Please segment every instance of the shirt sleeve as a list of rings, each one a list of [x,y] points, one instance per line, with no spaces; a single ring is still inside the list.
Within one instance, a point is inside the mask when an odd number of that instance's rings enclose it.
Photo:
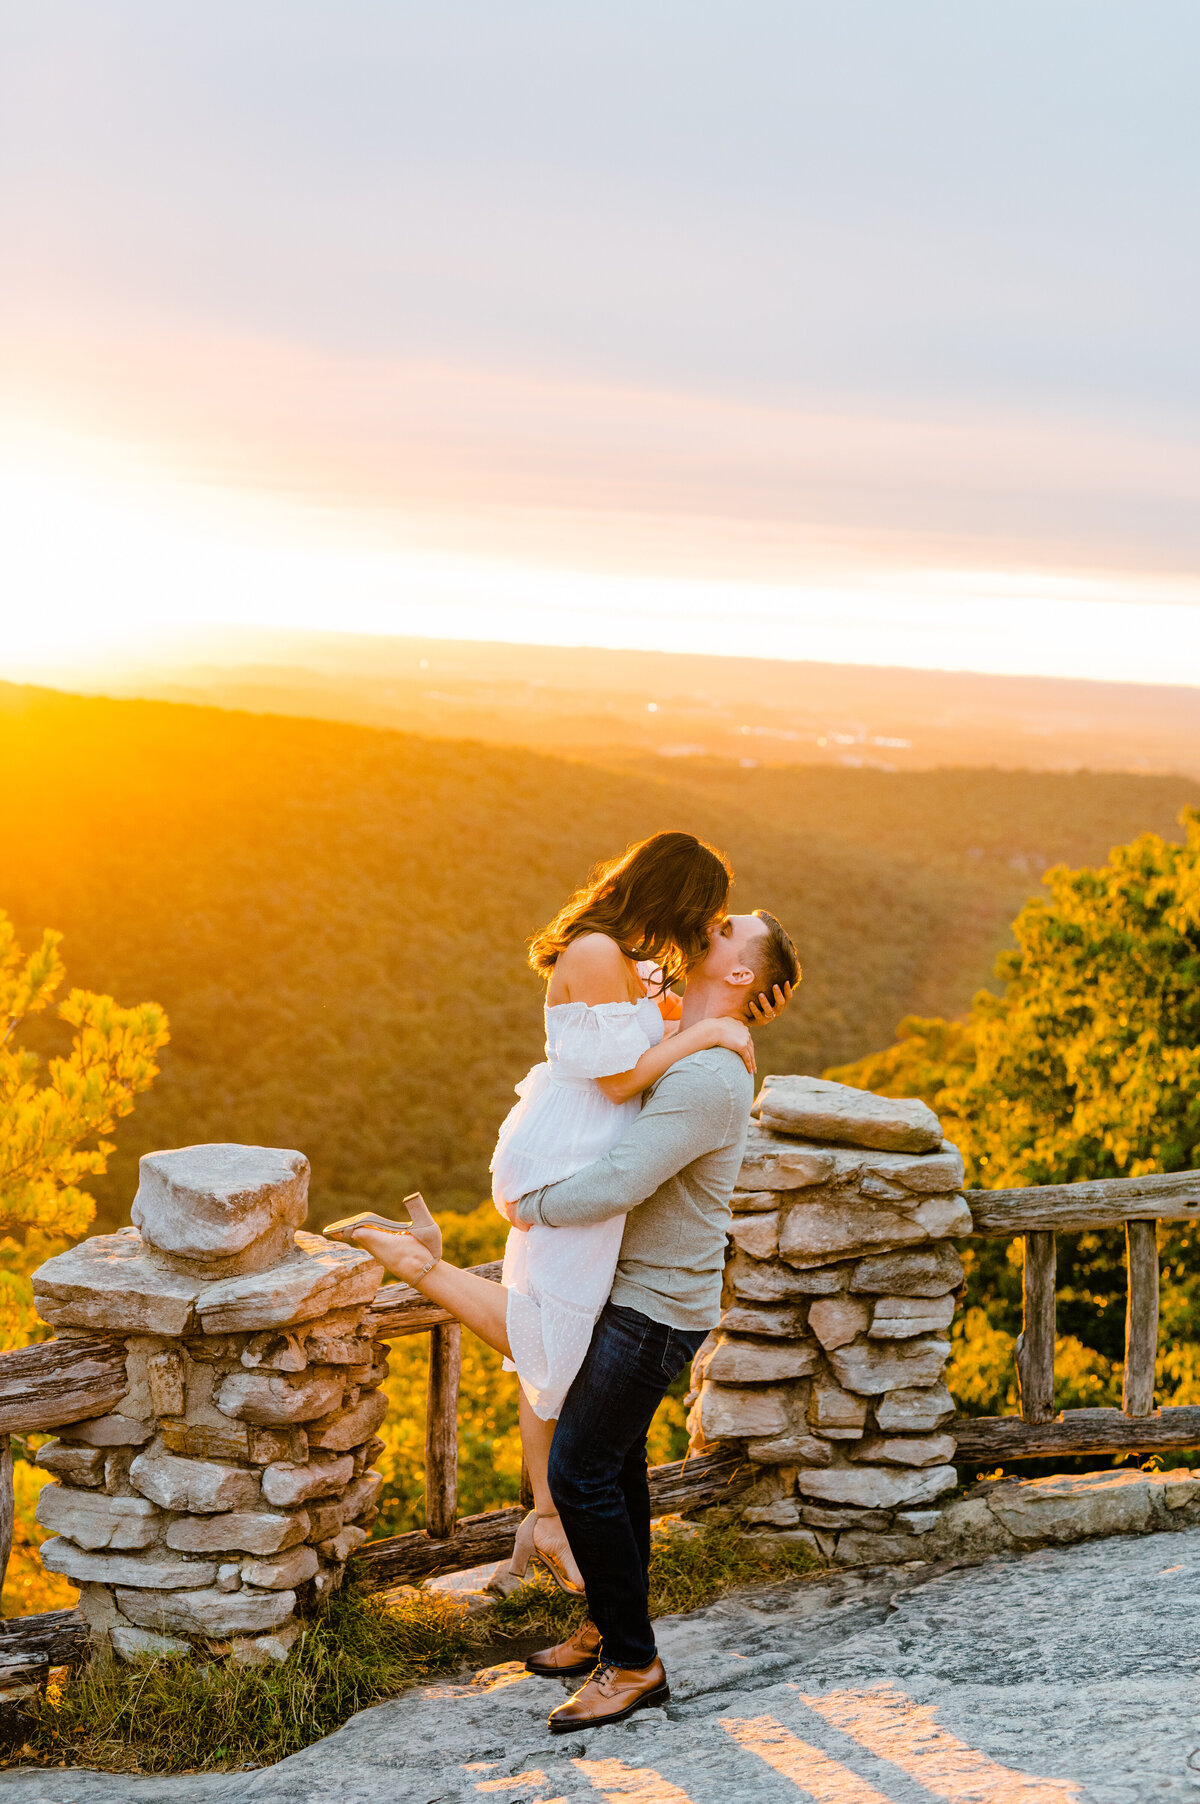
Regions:
[[[630,1211],[695,1160],[725,1144],[730,1136],[735,1105],[734,1091],[722,1073],[707,1063],[707,1055],[701,1054],[677,1062],[654,1087],[640,1113],[615,1148],[574,1175],[521,1197],[517,1212],[522,1222],[556,1227],[603,1220]]]

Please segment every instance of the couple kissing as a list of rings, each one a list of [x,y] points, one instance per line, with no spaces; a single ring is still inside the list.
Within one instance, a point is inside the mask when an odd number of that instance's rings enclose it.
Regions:
[[[587,1596],[588,1619],[570,1640],[530,1658],[531,1672],[585,1681],[548,1719],[555,1733],[618,1720],[670,1697],[649,1617],[650,1500],[646,1460],[646,1431],[670,1384],[718,1322],[730,1204],[747,1137],[755,1061],[749,1025],[769,1022],[786,1006],[800,974],[795,946],[773,915],[726,913],[732,873],[725,857],[689,833],[662,831],[599,868],[531,944],[530,962],[546,982],[546,1058],[517,1087],[518,1101],[501,1128],[492,1164],[494,1202],[511,1225],[499,1284],[444,1262],[438,1227],[419,1195],[409,1199],[409,1229],[367,1215],[326,1230],[361,1247],[500,1351],[519,1380],[520,1432],[535,1505],[518,1532],[512,1560],[490,1583],[510,1589],[536,1559],[564,1590]]]

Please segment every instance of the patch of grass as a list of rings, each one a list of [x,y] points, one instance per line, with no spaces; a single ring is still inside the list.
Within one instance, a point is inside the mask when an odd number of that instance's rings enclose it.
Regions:
[[[357,1711],[394,1694],[407,1685],[461,1666],[477,1636],[458,1607],[440,1593],[420,1592],[388,1605],[349,1592],[334,1597],[284,1666],[239,1668],[216,1662],[205,1664],[177,1658],[149,1659],[71,1678],[59,1688],[52,1686],[33,1703],[24,1736],[30,1754],[45,1761],[94,1766],[109,1771],[172,1772],[270,1764],[332,1732]]]
[[[385,1600],[348,1591],[333,1597],[283,1667],[236,1668],[215,1660],[151,1659],[69,1677],[30,1702],[22,1755],[49,1764],[85,1765],[111,1772],[213,1771],[271,1764],[333,1732],[354,1713],[415,1683],[460,1668],[485,1644],[540,1637],[548,1644],[565,1637],[584,1616],[583,1606],[540,1577],[480,1615],[468,1617],[452,1596],[428,1589],[398,1590]],[[736,1586],[800,1576],[818,1565],[805,1547],[772,1548],[727,1526],[694,1530],[677,1522],[654,1532],[651,1562],[651,1609],[655,1617],[698,1608]]]
[[[695,1531],[685,1524],[669,1522],[653,1532],[650,1567],[650,1608],[653,1618],[697,1609],[736,1587],[799,1577],[823,1568],[805,1545],[773,1545],[740,1532],[736,1525],[714,1526]],[[491,1627],[498,1635],[522,1640],[544,1634],[548,1643],[565,1638],[584,1619],[584,1606],[562,1592],[541,1574],[509,1597],[499,1600],[489,1614]]]

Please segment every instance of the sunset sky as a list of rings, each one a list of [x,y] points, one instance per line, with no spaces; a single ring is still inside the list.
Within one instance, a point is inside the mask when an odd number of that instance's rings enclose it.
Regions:
[[[837,0],[465,4],[460,0],[212,0],[186,7],[157,0],[1,0],[0,175],[4,619],[0,675],[52,673],[198,626],[242,624],[679,649],[1200,684],[1200,235],[1196,230],[1200,14],[1193,0]]]

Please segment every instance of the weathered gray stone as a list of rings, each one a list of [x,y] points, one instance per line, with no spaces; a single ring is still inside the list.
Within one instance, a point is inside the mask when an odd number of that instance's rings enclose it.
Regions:
[[[323,1501],[314,1499],[307,1507],[310,1524],[308,1540],[316,1545],[322,1543],[337,1532],[343,1524],[345,1519],[339,1500]]]
[[[142,1497],[109,1495],[88,1490],[78,1490],[58,1484],[44,1485],[39,1495],[36,1510],[36,1520],[53,1534],[66,1536],[84,1549],[133,1549],[149,1547],[158,1539],[161,1513],[153,1503]]]
[[[749,1525],[785,1528],[797,1526],[799,1519],[799,1508],[794,1500],[781,1498],[767,1504],[751,1506],[744,1510],[742,1520]]]
[[[143,1445],[153,1437],[154,1425],[152,1421],[142,1421],[116,1413],[65,1425],[58,1430],[62,1440],[98,1448],[105,1448]]]
[[[845,1294],[814,1301],[809,1310],[809,1327],[826,1350],[847,1344],[867,1329],[870,1318],[870,1306]]]
[[[298,1231],[294,1250],[270,1269],[205,1285],[195,1303],[206,1333],[253,1331],[310,1320],[332,1309],[369,1302],[382,1280],[383,1268],[364,1250]]]
[[[232,1512],[202,1517],[180,1517],[169,1525],[166,1535],[167,1546],[181,1551],[205,1553],[224,1553],[241,1552],[263,1556],[279,1553],[305,1540],[310,1531],[310,1517],[306,1511],[286,1512],[259,1510]]]
[[[104,1483],[105,1449],[72,1444],[58,1440],[52,1440],[39,1449],[35,1457],[35,1464],[73,1485],[88,1487],[102,1487]]]
[[[333,1452],[345,1452],[372,1437],[387,1413],[387,1399],[381,1391],[375,1391],[363,1396],[358,1404],[306,1425],[306,1432],[311,1446]]]
[[[939,1150],[919,1155],[800,1141],[776,1135],[752,1124],[747,1142],[747,1156],[739,1175],[742,1186],[777,1192],[820,1186],[826,1192],[859,1189],[869,1177],[873,1186],[895,1185],[915,1202],[920,1196],[959,1191],[963,1180],[963,1163],[958,1149],[943,1140]]]
[[[921,1539],[920,1552],[922,1558],[941,1560],[978,1560],[1015,1547],[1017,1543],[991,1511],[985,1498],[971,1496],[949,1504],[941,1510],[939,1523]]]
[[[723,1334],[708,1363],[707,1376],[713,1381],[733,1384],[768,1383],[807,1376],[816,1368],[820,1350],[813,1341],[803,1340],[783,1342],[766,1339],[733,1339]]]
[[[129,1480],[140,1493],[167,1509],[205,1514],[242,1508],[256,1503],[259,1498],[259,1482],[256,1473],[211,1461],[190,1459],[170,1454],[141,1454],[132,1462]]]
[[[309,1421],[327,1415],[341,1405],[344,1389],[344,1377],[311,1367],[301,1375],[294,1376],[283,1372],[252,1370],[235,1371],[224,1378],[216,1394],[216,1405],[224,1415],[262,1426],[282,1425]]]
[[[308,1545],[300,1544],[276,1558],[263,1558],[242,1562],[241,1574],[245,1583],[267,1589],[287,1589],[305,1582],[314,1576],[320,1567],[316,1551]]]
[[[954,1457],[957,1443],[952,1435],[943,1433],[924,1436],[898,1437],[868,1437],[849,1450],[852,1461],[877,1462],[917,1467],[949,1463]]]
[[[925,1548],[921,1546],[919,1552],[911,1537],[902,1533],[873,1533],[851,1528],[838,1537],[833,1563],[838,1567],[886,1566],[902,1563],[925,1554]]]
[[[765,1076],[756,1109],[762,1126],[779,1133],[883,1150],[923,1153],[938,1150],[942,1142],[942,1129],[934,1112],[920,1099],[896,1100],[813,1076]]]
[[[832,1503],[875,1509],[890,1509],[927,1503],[956,1486],[957,1476],[953,1467],[939,1466],[919,1471],[854,1467],[832,1467],[826,1470],[801,1469],[796,1480],[798,1490],[807,1495]]]
[[[835,1160],[830,1150],[818,1146],[800,1147],[765,1130],[751,1122],[737,1188],[744,1191],[767,1190],[775,1192],[799,1189],[828,1180],[836,1170]]]
[[[242,1580],[240,1563],[236,1561],[226,1561],[218,1564],[216,1584],[219,1590],[227,1592],[240,1589]]]
[[[832,1450],[829,1440],[800,1432],[790,1432],[771,1438],[749,1440],[746,1449],[748,1458],[756,1464],[769,1465],[824,1467],[832,1462]]]
[[[876,1345],[867,1340],[830,1351],[828,1357],[838,1379],[844,1388],[862,1395],[870,1396],[897,1389],[936,1384],[940,1379],[951,1350],[950,1342],[938,1339],[918,1339]]]
[[[733,1218],[730,1229],[730,1237],[740,1251],[755,1258],[766,1259],[773,1257],[778,1249],[779,1233],[779,1216],[778,1211],[758,1213]]]
[[[895,1516],[895,1525],[915,1535],[924,1535],[936,1528],[941,1520],[942,1511],[938,1510],[920,1510],[898,1511]]]
[[[249,1459],[249,1433],[246,1425],[229,1421],[219,1427],[214,1424],[164,1420],[158,1424],[163,1445],[167,1451],[196,1460],[234,1461]]]
[[[220,1277],[261,1270],[282,1257],[291,1243],[291,1231],[303,1222],[307,1210],[308,1160],[297,1151],[232,1144],[209,1144],[144,1155],[140,1162],[140,1183],[130,1214],[146,1243],[160,1253],[185,1262],[201,1276]]]
[[[734,1215],[763,1211],[775,1210],[778,1199],[773,1191],[753,1191],[735,1190],[731,1199],[731,1208]]]
[[[367,1531],[357,1526],[348,1525],[339,1530],[337,1535],[321,1543],[319,1550],[329,1561],[346,1562],[354,1552],[368,1540]]]
[[[120,1621],[113,1625],[110,1631],[112,1645],[118,1656],[128,1661],[149,1658],[167,1658],[187,1655],[192,1652],[192,1644],[186,1640],[173,1636],[157,1634]]]
[[[952,1421],[955,1411],[953,1399],[944,1382],[926,1388],[894,1390],[881,1398],[873,1407],[878,1428],[886,1433],[911,1434],[934,1432]]]
[[[1157,1474],[1120,1470],[1079,1475],[1055,1476],[994,1486],[986,1495],[986,1504],[993,1515],[1017,1542],[1066,1543],[1100,1535],[1147,1532],[1152,1525]]]
[[[902,1251],[864,1258],[854,1269],[848,1286],[853,1293],[879,1294],[923,1298],[939,1297],[959,1288],[964,1281],[964,1268],[957,1252],[952,1246],[941,1245],[925,1250],[906,1252]]]
[[[298,1465],[283,1462],[269,1465],[262,1474],[262,1492],[267,1501],[275,1506],[290,1507],[305,1503],[313,1498],[330,1496],[341,1491],[353,1478],[353,1459],[347,1454],[329,1460]]]
[[[328,1337],[315,1332],[305,1342],[307,1357],[314,1363],[341,1366],[354,1365],[360,1362],[370,1362],[378,1350],[375,1343],[369,1339],[345,1335],[338,1337]]]
[[[127,1447],[104,1449],[104,1467],[105,1489],[111,1495],[128,1494],[129,1489],[128,1478],[130,1467],[135,1453],[134,1449]]]
[[[170,1417],[182,1415],[185,1407],[185,1392],[183,1359],[179,1351],[171,1349],[152,1353],[147,1360],[147,1372],[149,1395],[153,1415]]]
[[[702,1432],[708,1440],[750,1437],[760,1439],[773,1437],[783,1433],[789,1427],[788,1398],[786,1392],[768,1388],[735,1389],[705,1381],[701,1394],[699,1407]]]
[[[382,1474],[375,1470],[365,1470],[335,1503],[342,1524],[361,1518],[374,1507],[383,1484]]]
[[[162,1632],[210,1637],[219,1637],[270,1630],[284,1623],[292,1613],[296,1600],[294,1591],[240,1591],[228,1594],[215,1589],[160,1595],[139,1590],[117,1589],[116,1601],[123,1614],[138,1625]]]
[[[890,1530],[895,1519],[892,1511],[833,1507],[804,1504],[799,1511],[800,1521],[805,1525],[828,1531],[835,1532],[845,1529],[853,1529],[880,1532]]]
[[[722,1313],[722,1327],[729,1332],[783,1338],[799,1338],[805,1333],[806,1311],[802,1305],[745,1305],[736,1303]]]
[[[973,1221],[964,1198],[958,1194],[929,1196],[914,1212],[912,1219],[921,1226],[931,1239],[962,1238],[973,1233]]]
[[[866,1421],[867,1405],[863,1399],[852,1395],[825,1377],[819,1377],[811,1386],[807,1411],[809,1425],[829,1439],[848,1440],[861,1438]]]
[[[202,1588],[213,1584],[217,1569],[211,1562],[174,1559],[161,1550],[135,1552],[93,1551],[83,1550],[64,1537],[54,1537],[42,1543],[41,1556],[46,1569],[75,1581],[163,1590]]]
[[[937,1298],[903,1297],[882,1297],[876,1302],[868,1334],[873,1339],[900,1339],[936,1333],[950,1326],[956,1302],[952,1294]]]
[[[802,1199],[788,1209],[779,1233],[780,1258],[800,1269],[852,1258],[874,1250],[892,1249],[923,1243],[930,1237],[927,1229],[913,1214],[871,1203],[851,1192],[843,1196],[824,1200]]]
[[[237,1638],[231,1642],[228,1658],[230,1665],[248,1667],[276,1664],[281,1665],[285,1662],[301,1631],[299,1622],[293,1621],[284,1625],[277,1633],[250,1638]]]
[[[779,1263],[760,1263],[736,1252],[725,1273],[737,1298],[749,1302],[777,1302],[800,1297],[835,1294],[845,1288],[850,1267],[834,1268],[826,1270],[798,1271]]]
[[[187,1329],[202,1280],[161,1268],[145,1251],[135,1229],[127,1229],[111,1235],[93,1237],[43,1263],[33,1274],[34,1302],[42,1319],[56,1326],[71,1326],[105,1331],[179,1336]]]
[[[266,1368],[277,1371],[295,1373],[304,1371],[309,1363],[304,1330],[300,1328],[295,1330],[267,1330],[252,1337],[240,1355],[241,1364],[248,1369]]]

